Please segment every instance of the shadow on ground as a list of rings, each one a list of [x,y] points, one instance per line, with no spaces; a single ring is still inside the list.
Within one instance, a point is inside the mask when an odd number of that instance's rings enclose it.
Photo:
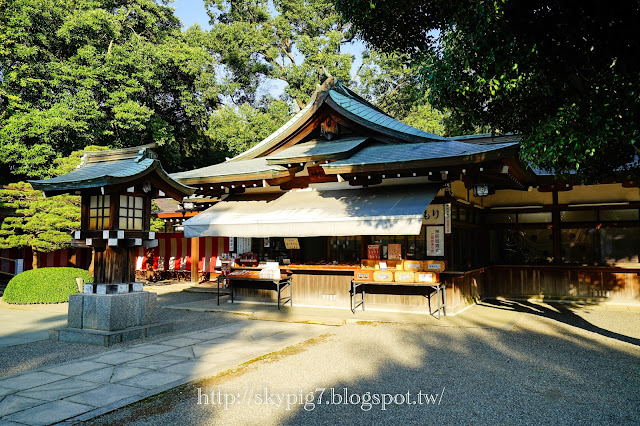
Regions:
[[[638,339],[606,328],[607,321],[616,321],[616,327],[633,334],[640,324],[640,316],[635,312],[604,312],[595,319],[604,323],[594,324],[580,317],[578,308],[554,311],[534,304],[519,306],[491,301],[482,306],[496,313],[506,309],[518,310],[517,319],[506,328],[493,328],[473,325],[474,306],[466,312],[470,326],[437,327],[422,325],[368,323],[339,326],[326,338],[261,358],[228,374],[194,382],[94,420],[90,424],[238,424],[369,424],[373,422],[401,424],[467,424],[471,423],[526,424],[628,424],[640,421],[637,392],[640,381]],[[222,395],[222,403],[202,402],[201,394]]]
[[[602,336],[628,343],[636,346],[640,346],[640,339],[615,332],[591,323],[581,316],[576,313],[578,312],[588,310],[588,307],[584,305],[577,306],[563,303],[545,304],[522,301],[496,300],[490,299],[478,303],[482,306],[488,306],[498,309],[505,309],[535,315],[554,320],[572,327],[576,327],[589,332],[596,333]]]

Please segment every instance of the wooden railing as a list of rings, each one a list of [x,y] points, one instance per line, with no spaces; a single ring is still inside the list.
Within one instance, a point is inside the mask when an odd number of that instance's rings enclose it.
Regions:
[[[600,300],[607,299],[630,300],[640,301],[640,269],[632,268],[583,266],[563,265],[528,266],[520,265],[516,266],[500,265],[486,268],[487,274],[485,281],[485,288],[486,296],[523,297],[530,297],[534,296],[550,299],[589,299]]]

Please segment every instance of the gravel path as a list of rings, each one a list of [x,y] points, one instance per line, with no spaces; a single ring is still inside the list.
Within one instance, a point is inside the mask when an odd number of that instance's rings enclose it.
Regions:
[[[215,424],[370,424],[374,423],[419,424],[627,424],[640,423],[640,310],[586,308],[581,309],[516,302],[487,302],[484,307],[470,309],[464,315],[473,316],[474,309],[510,309],[521,313],[503,328],[463,327],[446,327],[372,323],[337,327],[327,335],[265,357],[231,372],[180,387],[93,420],[90,424],[128,424],[147,425],[170,424],[194,425]],[[314,400],[305,405],[297,403],[311,393]],[[198,394],[208,394],[209,404],[202,395],[198,405]],[[278,393],[285,397],[278,406]],[[350,403],[344,404],[345,389]]]
[[[104,347],[46,340],[42,340],[30,343],[0,348],[0,377],[12,376],[33,369],[53,365],[86,356],[140,343],[140,340],[108,347]],[[238,320],[238,316],[201,312],[189,312],[170,309],[162,309],[163,306],[210,299],[215,303],[212,295],[205,293],[169,292],[171,288],[167,287],[167,292],[160,291],[158,295],[158,322],[174,322],[174,332],[157,336],[154,338],[161,338],[171,335],[179,335],[189,331],[193,331],[233,322]],[[16,320],[19,320],[19,311],[16,310]],[[40,306],[35,306],[36,311]],[[146,339],[150,341],[155,339]]]

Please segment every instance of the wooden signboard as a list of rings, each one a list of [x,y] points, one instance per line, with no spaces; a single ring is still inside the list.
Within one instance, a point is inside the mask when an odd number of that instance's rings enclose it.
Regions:
[[[285,248],[288,249],[300,249],[299,241],[298,238],[284,238]]]
[[[423,215],[423,224],[430,225],[445,225],[445,208],[443,204],[432,204],[428,206]]]
[[[308,172],[311,182],[315,182],[326,177],[326,175],[323,168],[319,166],[315,166],[313,167],[308,167]]]

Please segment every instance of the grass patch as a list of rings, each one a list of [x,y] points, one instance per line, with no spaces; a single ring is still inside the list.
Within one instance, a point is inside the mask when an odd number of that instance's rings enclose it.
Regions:
[[[76,278],[82,278],[86,284],[93,282],[93,278],[88,271],[82,269],[67,267],[49,267],[26,271],[17,275],[10,280],[5,290],[2,298],[6,303],[15,304],[46,304],[67,302],[70,296],[78,293]]]

